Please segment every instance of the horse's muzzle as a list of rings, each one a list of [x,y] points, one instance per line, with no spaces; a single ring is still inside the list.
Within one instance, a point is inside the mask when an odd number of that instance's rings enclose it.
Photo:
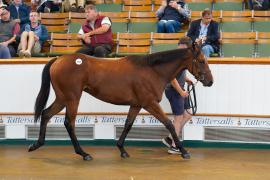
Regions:
[[[212,79],[211,82],[210,80],[206,86],[210,87],[210,85],[211,87],[213,83]]]

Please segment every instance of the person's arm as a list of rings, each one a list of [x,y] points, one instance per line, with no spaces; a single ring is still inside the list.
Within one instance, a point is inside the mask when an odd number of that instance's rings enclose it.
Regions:
[[[16,41],[16,37],[17,37],[20,31],[20,25],[17,23],[16,23],[13,29],[13,36],[8,40],[4,42],[0,43],[1,44],[7,46],[12,43]]]
[[[187,97],[189,95],[187,91],[183,90],[182,87],[181,87],[175,77],[171,82],[171,84],[178,93],[183,97]]]
[[[213,33],[207,36],[206,42],[210,42],[209,43],[217,41],[220,37],[220,35],[218,29],[218,23],[214,22],[212,25],[214,30],[213,29]]]
[[[156,12],[156,17],[161,18],[163,13],[164,13],[164,10],[167,4],[165,0],[163,0],[161,5],[157,11]]]
[[[102,34],[108,31],[110,27],[110,25],[108,24],[102,24],[101,27],[100,27],[89,32],[84,34],[85,37],[89,37],[93,35]]]
[[[181,5],[178,5],[178,9],[179,13],[186,17],[190,17],[190,11],[187,6],[186,3],[182,9]]]
[[[43,42],[47,40],[48,38],[48,32],[45,26],[43,25],[40,27],[42,28],[42,32],[40,38],[39,36],[39,40]]]

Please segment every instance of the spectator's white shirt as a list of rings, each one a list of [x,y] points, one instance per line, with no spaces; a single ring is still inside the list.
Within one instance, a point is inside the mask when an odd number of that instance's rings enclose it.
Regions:
[[[104,17],[102,21],[101,20],[101,25],[106,24],[111,26],[111,22],[109,18],[108,17]],[[78,33],[78,34],[83,35],[84,33],[82,27],[81,27]],[[93,30],[94,28],[94,24],[93,23],[89,23],[90,26]]]
[[[205,25],[205,24],[201,22],[200,25],[201,28],[200,29],[199,38],[204,37],[208,36],[207,35],[208,29],[208,25],[209,27],[210,23],[207,25]]]

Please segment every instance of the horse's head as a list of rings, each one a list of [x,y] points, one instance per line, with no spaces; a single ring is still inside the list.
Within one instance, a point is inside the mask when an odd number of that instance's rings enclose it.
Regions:
[[[210,68],[209,68],[207,60],[201,50],[201,46],[199,44],[195,43],[193,43],[191,48],[192,50],[193,57],[192,58],[192,62],[188,67],[189,72],[190,72],[194,75],[197,80],[201,82],[204,86],[208,86],[210,87],[213,83],[213,76],[212,76]]]

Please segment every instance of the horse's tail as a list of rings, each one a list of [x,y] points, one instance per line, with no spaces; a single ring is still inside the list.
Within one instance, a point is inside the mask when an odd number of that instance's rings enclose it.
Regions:
[[[42,78],[41,87],[38,95],[36,99],[34,110],[34,122],[36,123],[39,118],[40,117],[42,112],[46,105],[50,92],[50,84],[51,80],[50,73],[50,69],[51,65],[55,62],[57,58],[54,58],[48,62],[45,66],[42,72]]]

